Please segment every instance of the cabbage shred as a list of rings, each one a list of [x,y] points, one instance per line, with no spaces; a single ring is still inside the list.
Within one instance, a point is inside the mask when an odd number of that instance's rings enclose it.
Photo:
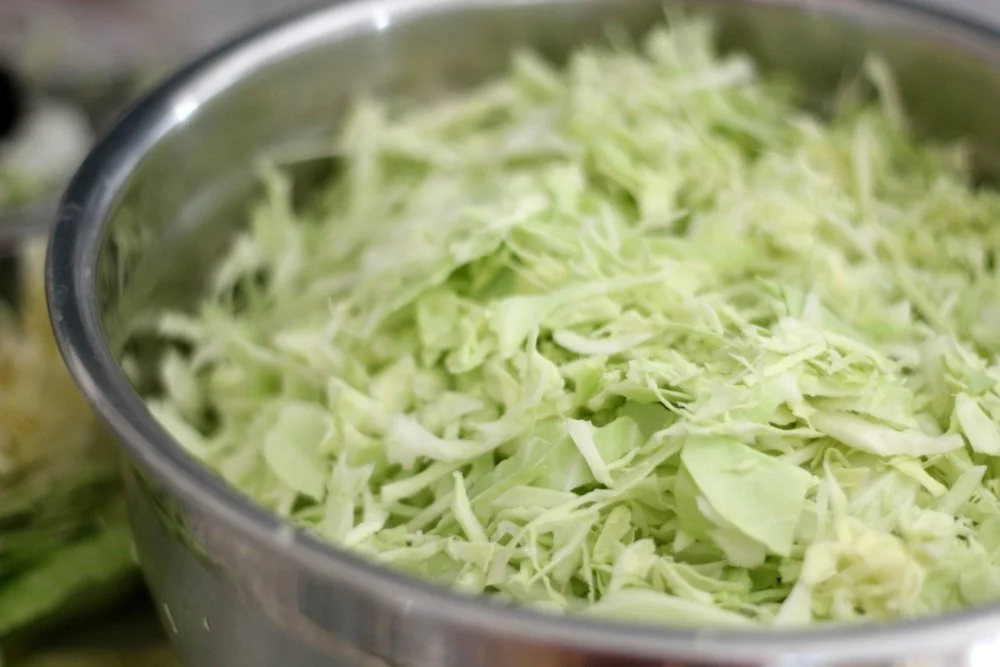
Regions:
[[[265,170],[266,196],[216,272],[208,296],[194,314],[171,313],[161,320],[163,334],[183,344],[162,363],[165,394],[149,404],[160,421],[187,449],[256,501],[344,548],[425,579],[543,610],[653,623],[782,626],[935,614],[1000,598],[1000,365],[999,194],[974,186],[964,152],[913,140],[885,65],[871,58],[859,83],[843,90],[829,119],[800,110],[790,87],[759,76],[749,58],[717,54],[709,24],[687,19],[653,32],[640,44],[580,49],[562,71],[526,53],[514,58],[507,76],[434,105],[398,109],[359,101],[336,144],[346,170],[312,207],[293,207],[289,175],[274,167]]]

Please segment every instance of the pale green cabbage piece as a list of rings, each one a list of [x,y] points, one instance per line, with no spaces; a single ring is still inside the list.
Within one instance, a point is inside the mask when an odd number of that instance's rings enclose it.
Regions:
[[[767,626],[897,618],[936,613],[1000,598],[999,327],[1000,194],[973,185],[965,153],[912,140],[888,69],[875,58],[826,120],[799,109],[787,86],[758,76],[750,59],[716,54],[709,24],[686,19],[651,33],[638,47],[581,48],[561,71],[526,53],[515,58],[506,76],[432,105],[400,109],[369,101],[359,102],[332,152],[343,155],[345,172],[312,207],[293,207],[288,176],[274,167],[264,170],[266,190],[196,313],[164,316],[162,333],[184,346],[163,363],[165,393],[152,406],[163,423],[192,453],[258,502],[339,545],[425,579],[547,611],[656,623]]]

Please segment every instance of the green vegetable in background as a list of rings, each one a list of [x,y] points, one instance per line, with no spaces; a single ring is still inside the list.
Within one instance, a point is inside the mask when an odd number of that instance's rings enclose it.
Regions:
[[[63,365],[52,336],[44,300],[43,277],[44,240],[28,243],[24,255],[25,290],[19,312],[0,311],[0,639],[37,624],[62,619],[75,612],[84,613],[124,592],[136,583],[137,571],[121,493],[119,461],[116,449],[90,410]]]
[[[134,651],[92,650],[85,652],[54,653],[45,655],[20,664],[15,667],[134,667],[138,665],[142,667],[178,667],[177,659],[168,648],[164,647]]]
[[[560,72],[528,54],[515,57],[508,76],[428,107],[395,109],[367,101],[357,106],[335,148],[347,170],[312,207],[294,208],[286,173],[265,169],[267,195],[217,271],[209,293],[197,313],[164,316],[162,333],[185,345],[163,361],[164,394],[150,409],[191,452],[257,501],[338,545],[432,581],[546,610],[670,624],[787,625],[928,615],[1000,598],[1000,392],[1000,272],[1000,194],[973,186],[964,153],[913,141],[884,65],[872,59],[865,79],[842,95],[830,120],[797,109],[787,87],[758,77],[748,58],[715,54],[708,25],[688,20],[650,34],[639,47],[582,48]],[[860,102],[865,85],[878,92],[879,104]]]

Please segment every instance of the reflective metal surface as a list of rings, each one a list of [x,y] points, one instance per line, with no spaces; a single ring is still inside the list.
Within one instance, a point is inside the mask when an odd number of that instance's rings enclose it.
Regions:
[[[207,267],[239,221],[252,185],[251,163],[263,150],[326,139],[345,100],[362,89],[421,96],[472,82],[501,69],[514,45],[530,44],[557,58],[582,40],[598,37],[609,20],[639,32],[661,17],[662,0],[380,0],[321,8],[244,38],[185,70],[135,108],[89,157],[65,196],[49,252],[49,296],[54,325],[71,371],[122,441],[132,461],[129,486],[139,554],[169,632],[188,667],[525,667],[710,667],[994,667],[1000,664],[1000,606],[895,626],[750,633],[624,627],[541,615],[461,596],[376,568],[291,529],[234,493],[185,455],[153,420],[119,365],[127,354],[141,371],[156,354],[156,342],[142,336],[153,312],[195,300]],[[725,45],[748,50],[766,65],[796,77],[819,96],[852,74],[867,50],[878,50],[899,72],[903,92],[921,130],[941,136],[969,135],[986,172],[995,172],[1000,149],[1000,33],[896,0],[683,0],[686,9],[716,15]]]

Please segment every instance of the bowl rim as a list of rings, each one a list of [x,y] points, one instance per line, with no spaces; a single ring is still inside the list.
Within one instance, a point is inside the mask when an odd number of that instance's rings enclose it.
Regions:
[[[289,525],[229,487],[189,455],[152,417],[116,362],[99,316],[95,281],[97,261],[107,219],[134,168],[167,135],[230,82],[273,60],[298,53],[320,40],[330,40],[359,31],[380,30],[392,22],[455,9],[536,3],[546,0],[358,0],[296,10],[245,33],[187,65],[135,104],[95,146],[65,190],[50,238],[45,276],[51,321],[64,361],[93,407],[106,422],[136,464],[169,490],[248,538],[293,561],[300,568],[331,581],[348,582],[373,600],[408,614],[419,608],[423,618],[446,624],[447,629],[597,653],[645,658],[688,657],[746,666],[751,660],[784,661],[792,656],[818,660],[894,657],[902,651],[932,653],[963,648],[1000,636],[1000,603],[939,616],[877,625],[831,625],[798,629],[731,630],[651,627],[551,615],[459,593],[378,566]],[[910,0],[740,0],[768,7],[820,13],[833,19],[890,21],[943,37],[963,52],[1000,68],[1000,31],[968,16]],[[552,3],[568,3],[574,0],[547,0]]]

